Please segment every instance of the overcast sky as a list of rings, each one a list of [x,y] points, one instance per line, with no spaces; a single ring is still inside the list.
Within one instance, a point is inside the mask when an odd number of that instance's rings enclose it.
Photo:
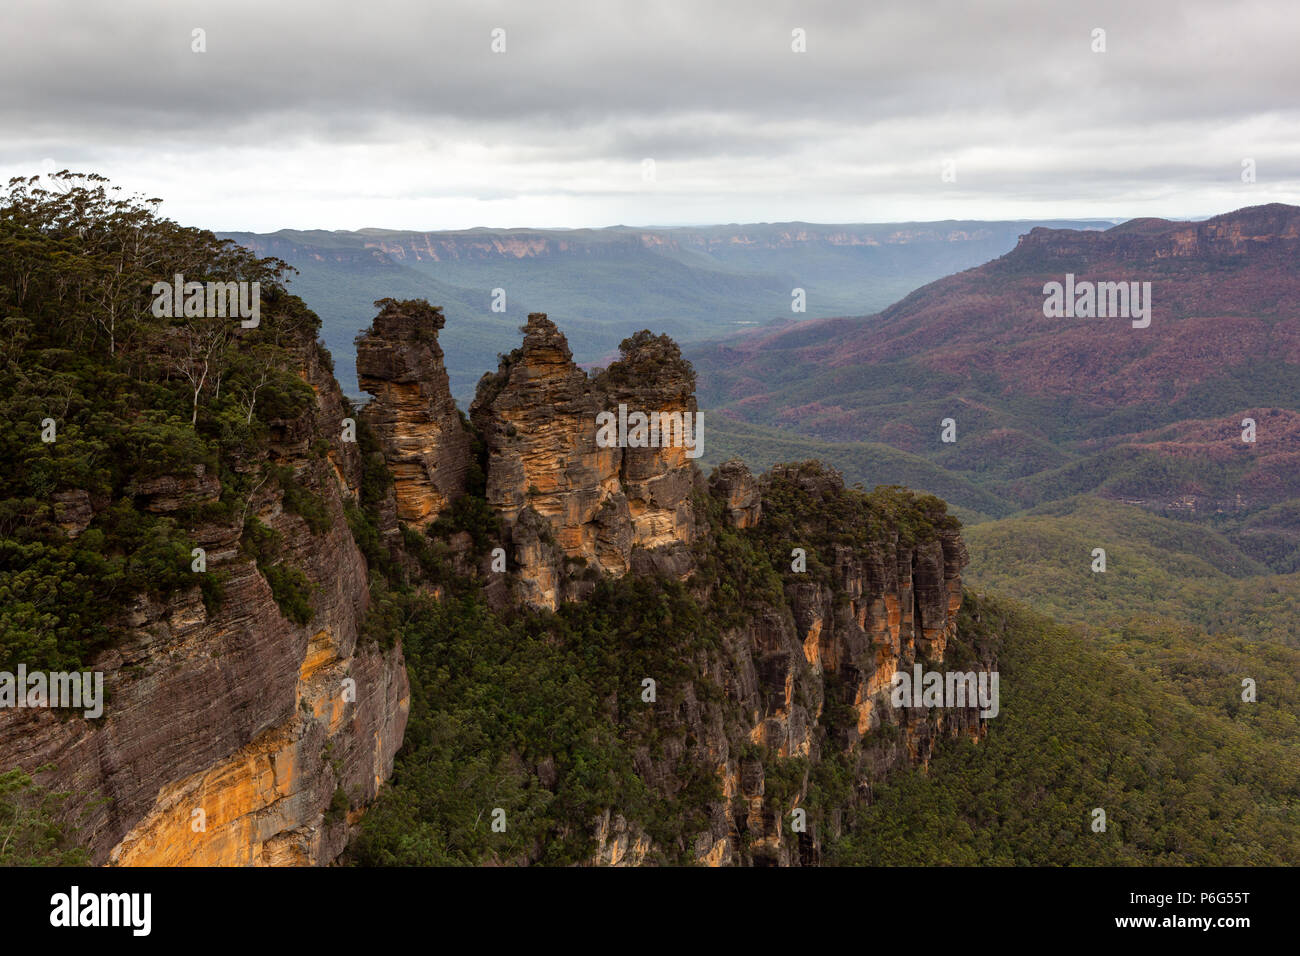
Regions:
[[[126,187],[165,198],[164,213],[186,224],[229,230],[641,225],[802,220],[825,222],[1064,217],[1202,217],[1261,202],[1300,202],[1300,4],[1293,0],[1128,0],[1090,3],[1041,0],[846,0],[818,3],[706,0],[438,2],[431,0],[112,0],[4,0],[0,53],[0,177],[64,169],[101,172]],[[1254,159],[1257,182],[1242,183],[1242,160]],[[192,52],[194,29],[205,30],[206,53]],[[792,51],[793,30],[805,30],[806,53]],[[505,30],[505,53],[492,52],[495,28]],[[1105,53],[1093,52],[1095,28],[1105,29]],[[956,182],[943,182],[944,161],[951,161]]]

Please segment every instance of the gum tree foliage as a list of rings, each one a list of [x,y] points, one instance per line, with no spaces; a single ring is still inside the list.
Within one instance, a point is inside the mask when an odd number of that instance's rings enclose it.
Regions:
[[[88,853],[73,843],[65,828],[56,821],[68,794],[53,791],[35,782],[31,776],[18,768],[0,774],[0,866],[86,866],[89,861]]]
[[[77,667],[115,637],[116,615],[131,595],[202,586],[210,604],[221,589],[214,575],[197,582],[190,568],[193,528],[202,522],[237,522],[251,490],[267,480],[261,469],[271,423],[300,414],[312,399],[289,351],[313,347],[319,320],[283,287],[290,268],[277,259],[262,259],[205,231],[184,227],[157,214],[158,200],[124,194],[101,176],[63,171],[50,176],[12,179],[0,192],[0,565],[0,669]],[[237,319],[154,318],[152,285],[180,273],[189,281],[257,281],[262,291],[261,324],[244,330]],[[167,476],[193,479],[200,469],[221,479],[221,500],[161,516],[147,510],[141,483]],[[40,440],[44,420],[54,419],[56,441]],[[310,514],[313,503],[300,494],[296,499]]]
[[[681,379],[693,390],[695,382],[695,373],[692,364],[682,357],[680,347],[666,334],[656,335],[644,329],[621,341],[619,345],[620,359],[604,370],[596,380],[605,387],[623,386],[631,382],[656,381],[668,378]]]

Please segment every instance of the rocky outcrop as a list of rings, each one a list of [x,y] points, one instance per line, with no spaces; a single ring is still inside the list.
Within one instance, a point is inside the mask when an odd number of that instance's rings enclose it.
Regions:
[[[653,843],[644,833],[633,831],[624,817],[606,810],[596,822],[594,838],[597,846],[592,863],[597,866],[625,867],[643,865],[651,849]]]
[[[522,344],[480,383],[468,435],[450,397],[436,337],[442,315],[424,303],[385,302],[361,345],[360,372],[376,401],[365,411],[395,485],[374,514],[397,557],[410,545],[397,522],[425,528],[462,493],[496,519],[510,558],[505,576],[489,572],[474,558],[483,523],[447,532],[443,544],[457,576],[478,577],[490,602],[552,609],[587,595],[601,575],[647,574],[684,582],[702,608],[738,601],[714,639],[689,649],[693,680],[667,682],[653,746],[637,746],[631,762],[645,787],[666,797],[714,779],[721,794],[673,852],[657,844],[645,822],[611,805],[591,821],[590,864],[639,865],[686,856],[704,865],[812,865],[821,861],[824,825],[837,827],[893,768],[928,761],[937,740],[984,731],[976,709],[894,707],[889,691],[897,670],[943,665],[957,642],[965,548],[940,507],[907,497],[870,499],[846,490],[839,475],[814,464],[778,467],[757,480],[740,461],[726,462],[706,482],[687,453],[691,444],[598,440],[602,414],[618,421],[632,411],[695,420],[694,375],[671,340],[644,331],[623,342],[620,360],[591,376],[575,365],[564,336],[543,314],[530,315]],[[91,664],[104,672],[113,705],[97,723],[28,710],[0,726],[0,749],[25,767],[56,763],[49,785],[75,794],[72,807],[95,861],[119,865],[303,865],[330,862],[344,849],[352,825],[389,775],[405,728],[410,695],[401,650],[361,641],[369,571],[343,512],[360,494],[363,454],[339,426],[350,412],[314,345],[306,345],[299,371],[317,399],[304,415],[271,423],[270,465],[235,515],[191,529],[226,593],[210,608],[197,586],[161,601],[139,596],[124,612],[127,636]],[[219,476],[200,470],[134,484],[136,498],[159,515],[206,513],[223,491]],[[796,831],[790,814],[815,802],[814,773],[833,755],[858,788],[832,816]],[[803,550],[808,565],[773,566],[783,584],[751,596],[742,581],[696,571]],[[306,624],[296,624],[279,610],[265,560],[300,570],[314,588]],[[97,505],[86,495],[66,495],[56,503],[66,534],[81,534]],[[244,519],[258,520],[281,544],[271,559],[249,548]],[[408,555],[399,572],[438,595],[444,586],[420,580],[421,562]],[[328,521],[299,515],[304,495],[317,499]],[[978,646],[963,667],[987,670],[994,659]]]
[[[790,814],[809,798],[813,768],[833,749],[847,758],[862,797],[897,767],[927,763],[938,740],[962,733],[978,739],[986,730],[977,709],[894,707],[891,693],[895,673],[920,663],[929,671],[949,666],[949,646],[958,637],[957,618],[961,605],[961,571],[969,559],[958,532],[940,526],[933,534],[908,543],[895,528],[863,548],[823,541],[816,547],[808,524],[796,521],[811,537],[789,543],[815,550],[827,573],[785,573],[785,606],[772,607],[725,635],[724,653],[704,668],[739,710],[728,720],[725,706],[687,705],[681,739],[701,740],[703,759],[716,768],[725,800],[709,829],[694,839],[696,859],[705,864],[811,865],[819,861],[822,836],[813,825],[800,835],[789,826]],[[805,466],[780,466],[761,479],[760,488],[787,501],[795,490],[814,502],[844,497],[843,480],[835,473]],[[765,785],[765,761],[744,753],[749,745],[778,758],[805,758],[805,773],[796,786],[774,794]],[[733,488],[747,484],[739,466],[731,464],[716,471],[709,487],[729,525],[734,522],[730,506]],[[991,647],[975,647],[975,659],[961,662],[960,671],[987,671],[997,665]],[[845,508],[843,530],[850,531],[854,516]]]
[[[521,347],[504,358],[497,373],[483,376],[470,416],[486,447],[486,499],[503,520],[512,549],[512,571],[520,582],[522,602],[533,607],[555,608],[558,602],[580,597],[590,585],[593,572],[622,576],[634,567],[664,570],[682,577],[688,570],[693,513],[689,502],[694,473],[685,447],[632,448],[598,443],[598,415],[617,412],[620,403],[645,412],[694,413],[693,378],[675,346],[656,339],[629,339],[623,359],[593,379],[574,363],[566,338],[544,314],[530,314]]]
[[[380,441],[394,481],[397,518],[416,527],[425,527],[465,491],[469,453],[467,437],[450,391],[437,333],[445,323],[441,310],[421,301],[398,302],[389,298],[376,303],[381,309],[370,328],[357,338],[357,369],[361,388],[375,397],[364,412]]]
[[[313,341],[299,347],[301,376],[314,390],[317,401],[302,416],[272,423],[271,461],[321,504],[330,520],[318,534],[285,505],[285,489],[275,480],[259,480],[240,511],[191,529],[195,544],[206,551],[207,574],[222,578],[224,595],[209,609],[197,584],[162,601],[139,595],[123,609],[123,637],[87,665],[103,674],[108,704],[101,718],[68,717],[50,710],[9,711],[0,723],[0,750],[6,764],[32,768],[54,764],[42,783],[72,794],[67,810],[95,862],[128,865],[236,865],[317,864],[331,861],[346,844],[349,826],[388,776],[405,727],[410,694],[401,649],[359,643],[359,627],[369,602],[366,565],[344,519],[343,502],[357,491],[360,461],[355,447],[341,441],[344,400]],[[279,609],[266,576],[241,545],[244,516],[258,519],[282,541],[275,563],[300,570],[313,587],[307,624],[292,623]],[[152,481],[135,489],[151,510],[163,515],[192,505],[215,505],[222,486],[216,476],[199,471],[194,476]],[[82,525],[79,500],[71,500],[68,524]]]
[[[729,626],[715,651],[697,651],[701,681],[724,691],[721,699],[690,684],[676,687],[659,745],[636,752],[636,773],[652,791],[671,795],[683,786],[683,766],[700,763],[718,780],[723,798],[689,847],[698,863],[806,865],[820,861],[822,835],[815,827],[797,835],[787,823],[790,813],[811,798],[812,772],[831,748],[847,762],[862,794],[898,766],[927,763],[937,740],[956,734],[982,735],[984,726],[976,709],[894,707],[891,682],[899,669],[943,666],[957,633],[966,551],[951,519],[908,496],[871,502],[845,489],[840,475],[815,465],[781,466],[757,480],[740,461],[725,462],[706,482],[682,448],[598,441],[600,415],[623,416],[632,410],[688,416],[696,412],[693,372],[671,340],[643,331],[623,342],[620,360],[590,375],[574,364],[565,336],[545,315],[534,313],[523,330],[523,343],[481,380],[470,417],[483,449],[486,507],[499,519],[516,601],[537,609],[583,598],[600,575],[656,574],[687,581],[704,604],[735,599],[734,583],[693,579],[696,560],[716,548],[722,528],[766,540],[768,514],[792,540],[781,545],[814,554],[815,568],[783,571],[784,600],[747,605],[743,623]],[[641,825],[611,806],[593,824],[592,865],[639,865],[663,857]],[[804,760],[801,779],[768,786],[770,761]],[[986,671],[994,662],[986,648],[965,667]],[[709,516],[697,512],[697,503],[712,498]]]
[[[728,522],[735,528],[748,528],[756,525],[761,515],[761,493],[757,482],[748,468],[742,461],[734,459],[719,465],[709,480],[709,491],[724,501]]]
[[[55,518],[63,532],[70,538],[74,538],[84,532],[93,519],[95,512],[89,495],[85,490],[75,489],[56,493],[53,497],[53,506]]]
[[[647,444],[636,444],[631,426],[626,447],[622,448],[618,477],[627,499],[632,522],[632,542],[642,558],[637,569],[650,569],[681,577],[690,571],[689,547],[693,536],[694,514],[690,499],[695,475],[693,461],[703,451],[703,426],[694,395],[695,379],[693,368],[681,356],[679,347],[666,335],[655,336],[644,330],[621,343],[621,358],[595,377],[593,385],[602,411],[612,420],[640,413],[649,417]]]

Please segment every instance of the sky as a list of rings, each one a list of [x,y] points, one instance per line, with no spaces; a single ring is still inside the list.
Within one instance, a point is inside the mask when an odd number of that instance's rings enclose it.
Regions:
[[[772,221],[877,222],[970,219],[1204,217],[1264,202],[1300,202],[1300,4],[1293,0],[1153,0],[1080,3],[1045,0],[776,2],[725,0],[439,2],[428,0],[219,0],[113,0],[5,0],[0,49],[0,178],[69,170],[103,174],[128,190],[162,198],[165,216],[212,230],[638,226]],[[1255,182],[1242,182],[1248,160]]]

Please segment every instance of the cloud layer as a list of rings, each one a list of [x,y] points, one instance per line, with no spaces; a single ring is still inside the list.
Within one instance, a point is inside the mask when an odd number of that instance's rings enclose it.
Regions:
[[[68,0],[11,0],[0,40],[0,175],[24,175],[64,167],[102,172],[128,187],[168,198],[164,211],[183,222],[219,229],[609,225],[781,220],[848,221],[960,218],[1200,216],[1259,202],[1300,202],[1300,58],[1294,56],[1300,13],[1288,0],[1226,4],[1205,0],[1047,4],[1036,2],[769,3],[660,0],[652,4],[480,2],[450,11],[421,0],[181,3],[141,0],[89,5]],[[1242,184],[1241,163],[1256,162],[1257,183]],[[806,53],[791,50],[795,29],[806,32]],[[204,30],[206,53],[192,52],[194,29]],[[1095,28],[1105,29],[1105,53],[1093,52]],[[505,53],[492,52],[496,28],[504,29]]]

